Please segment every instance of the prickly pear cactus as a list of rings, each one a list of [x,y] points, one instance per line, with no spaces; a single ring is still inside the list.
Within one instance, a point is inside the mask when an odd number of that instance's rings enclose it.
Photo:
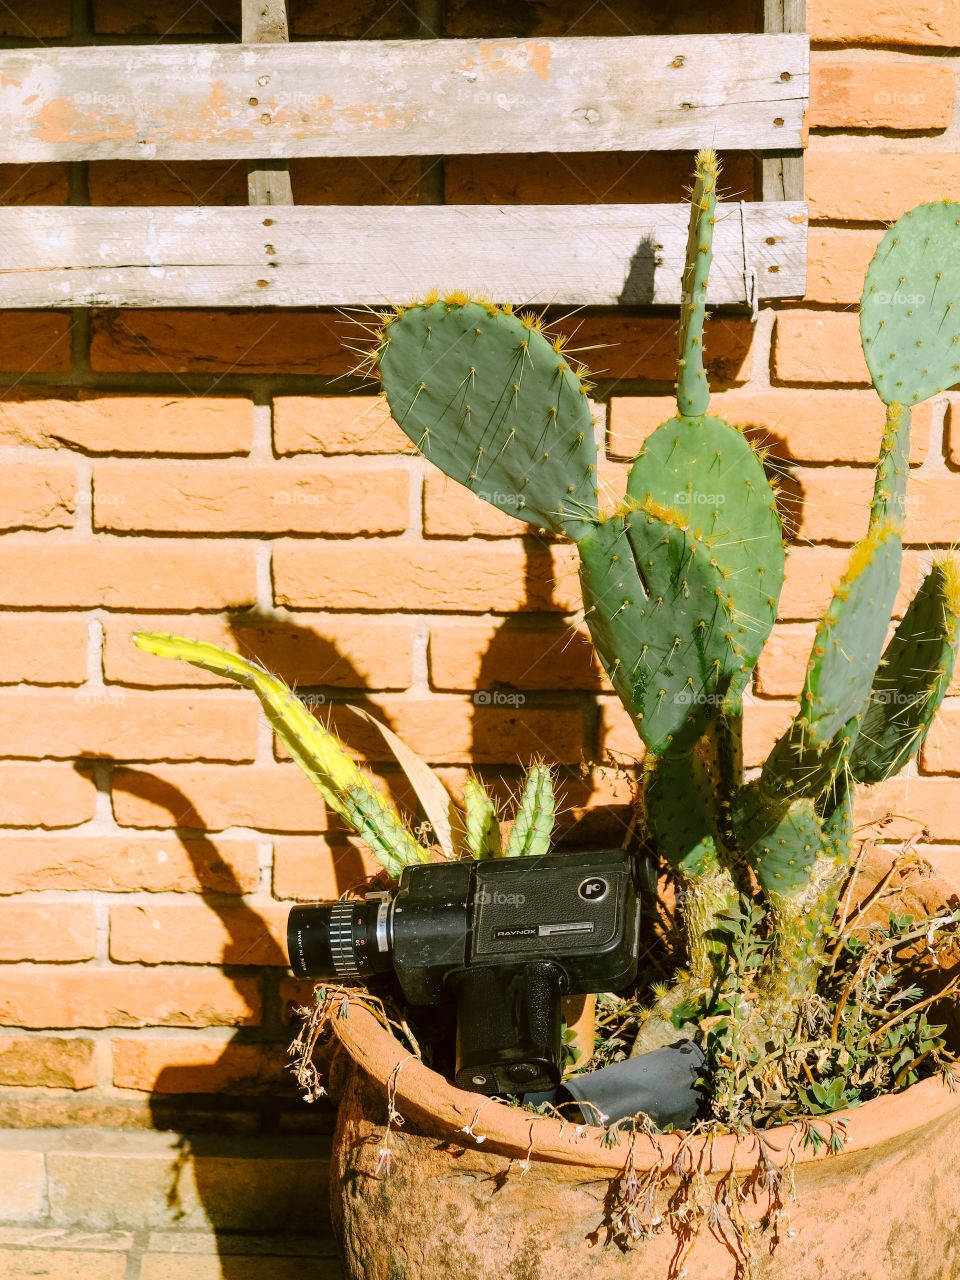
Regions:
[[[677,1037],[677,1009],[690,1007],[716,975],[718,927],[747,893],[765,904],[770,943],[756,1024],[781,1037],[817,979],[829,919],[849,861],[855,784],[887,778],[918,751],[950,680],[958,642],[960,576],[951,561],[937,562],[884,651],[900,577],[912,405],[960,380],[960,204],[926,205],[904,216],[884,238],[868,271],[861,308],[862,343],[873,382],[887,410],[872,501],[861,540],[817,629],[796,720],[774,747],[758,778],[744,781],[741,745],[742,698],[775,618],[784,572],[783,534],[764,460],[740,429],[711,415],[702,346],[719,168],[711,150],[697,155],[679,326],[677,414],[650,434],[632,467],[625,497],[609,511],[599,508],[596,450],[585,369],[572,367],[537,319],[484,300],[435,296],[386,317],[373,360],[394,418],[427,459],[503,511],[572,539],[578,546],[585,616],[601,661],[646,747],[642,800],[647,832],[674,869],[683,890],[687,969],[679,989],[666,994],[639,1037],[638,1051]],[[531,775],[520,812],[534,801]],[[517,821],[516,840],[531,829]]]

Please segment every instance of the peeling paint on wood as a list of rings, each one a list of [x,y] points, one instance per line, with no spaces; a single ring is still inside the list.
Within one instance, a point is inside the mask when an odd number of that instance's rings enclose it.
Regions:
[[[801,146],[801,120],[808,93],[808,38],[804,35],[737,34],[708,36],[584,37],[501,42],[456,40],[304,42],[258,45],[92,46],[0,51],[0,163],[103,159],[213,159],[548,151],[694,149],[706,139],[720,149],[783,150]]]

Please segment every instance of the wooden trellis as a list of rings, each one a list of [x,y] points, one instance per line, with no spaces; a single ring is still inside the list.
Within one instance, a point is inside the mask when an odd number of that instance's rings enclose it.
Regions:
[[[755,306],[760,298],[802,295],[805,289],[806,209],[802,201],[802,118],[807,101],[809,49],[801,0],[766,0],[766,31],[760,34],[489,40],[288,41],[283,0],[245,0],[241,44],[58,47],[0,52],[0,162],[246,159],[251,207],[7,207],[0,210],[0,307],[309,307],[382,301],[433,289],[480,289],[496,298],[579,304],[677,304],[687,221],[686,205],[292,206],[287,160],[298,157],[670,150],[749,150],[759,157],[760,200],[720,206],[709,303]]]

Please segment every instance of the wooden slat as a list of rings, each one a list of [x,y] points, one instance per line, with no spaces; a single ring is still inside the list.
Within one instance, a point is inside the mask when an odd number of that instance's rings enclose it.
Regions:
[[[679,295],[689,206],[679,205],[354,207],[160,207],[138,208],[0,207],[0,308],[115,306],[152,307],[310,307],[404,299],[432,288],[480,291],[502,300],[573,304],[675,304]],[[756,271],[760,298],[802,293],[806,242],[806,207],[799,203],[721,205],[716,232],[709,300],[712,305],[751,302],[748,265]]]
[[[796,148],[781,150],[778,154],[762,156],[759,160],[757,195],[760,200],[802,200],[804,192],[804,158],[802,149]],[[769,33],[804,32],[806,25],[806,0],[763,0],[763,20],[764,30]]]
[[[270,44],[285,43],[290,39],[285,0],[242,0],[242,41],[249,44]],[[248,163],[248,203],[252,205],[288,205],[293,203],[291,179],[287,162],[278,160],[271,164],[255,161]]]
[[[309,42],[286,44],[97,46],[0,51],[0,162],[22,162],[109,159],[264,159],[313,156],[434,155],[447,153],[693,150],[707,142],[721,149],[784,150],[801,146],[801,122],[808,91],[808,38],[804,35],[738,34],[641,37],[584,37],[510,41],[444,40]]]

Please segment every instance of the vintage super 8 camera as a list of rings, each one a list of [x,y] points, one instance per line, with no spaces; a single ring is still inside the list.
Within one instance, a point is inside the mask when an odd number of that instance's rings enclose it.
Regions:
[[[293,908],[288,921],[288,950],[294,974],[356,985],[393,970],[410,1005],[431,1006],[453,999],[457,1012],[456,1081],[461,1087],[486,1094],[505,1094],[549,1089],[559,1083],[563,1068],[560,1003],[562,995],[622,990],[634,981],[638,966],[640,906],[633,858],[619,849],[579,854],[411,865],[404,869],[397,894]]]

